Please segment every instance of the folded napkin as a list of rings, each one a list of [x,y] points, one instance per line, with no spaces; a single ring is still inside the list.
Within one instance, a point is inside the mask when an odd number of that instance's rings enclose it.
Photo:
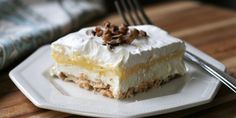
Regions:
[[[102,0],[1,0],[0,3],[0,69],[3,69],[8,66],[15,61],[16,61],[28,54],[42,45],[49,43],[63,35],[64,35],[71,31],[72,29],[77,28],[89,20],[105,13],[104,5]]]

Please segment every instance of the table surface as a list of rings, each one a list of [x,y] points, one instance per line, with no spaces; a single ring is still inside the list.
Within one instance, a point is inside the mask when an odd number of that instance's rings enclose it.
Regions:
[[[148,15],[155,24],[169,32],[173,35],[186,41],[223,63],[227,67],[227,71],[236,78],[236,11],[226,9],[191,1],[180,2],[173,2],[154,5],[148,6],[145,9]],[[79,117],[74,115],[53,111],[38,108],[31,103],[19,90],[13,83],[10,79],[8,75],[10,69],[0,73],[0,118],[5,117],[37,117],[41,118],[48,117],[54,117],[58,118],[63,117]],[[166,114],[160,115],[161,118],[178,117],[236,117],[236,95],[227,88],[222,85],[220,89],[213,101],[207,104],[188,109]],[[117,24],[121,23],[121,19],[117,14],[113,14],[89,24],[90,25],[94,25],[101,24],[103,20],[108,20],[112,22]]]

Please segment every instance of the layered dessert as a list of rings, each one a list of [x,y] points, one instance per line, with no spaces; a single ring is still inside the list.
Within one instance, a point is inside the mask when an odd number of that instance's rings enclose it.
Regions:
[[[78,85],[82,88],[94,91],[108,97],[120,99],[131,97],[137,93],[143,92],[154,87],[158,87],[162,84],[174,78],[178,75],[183,75],[186,71],[183,59],[185,48],[184,42],[176,38],[171,36],[165,31],[155,26],[151,25],[129,26],[129,27],[122,24],[119,27],[108,22],[101,26],[84,28],[77,32],[69,34],[66,36],[59,39],[51,44],[51,55],[55,62],[55,64],[52,69],[52,73],[57,76],[57,77],[66,81],[71,81]]]

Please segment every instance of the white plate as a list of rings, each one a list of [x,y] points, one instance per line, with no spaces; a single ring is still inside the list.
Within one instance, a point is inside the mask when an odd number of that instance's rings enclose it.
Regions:
[[[147,116],[166,113],[188,108],[196,106],[202,104],[207,103],[211,101],[215,95],[219,87],[220,82],[190,64],[186,63],[188,70],[186,76],[176,79],[164,85],[158,89],[153,89],[145,93],[141,93],[137,95],[133,98],[122,100],[116,100],[108,98],[102,96],[86,90],[81,89],[74,84],[69,82],[65,82],[58,79],[54,79],[49,77],[47,71],[53,64],[53,62],[50,56],[50,49],[49,45],[47,45],[42,47],[14,69],[10,73],[10,77],[17,86],[24,94],[28,98],[37,106],[41,108],[49,109],[64,112],[81,115],[100,117],[138,117]],[[224,65],[215,60],[207,55],[188,44],[186,49],[194,53],[218,68],[222,70],[225,69]]]

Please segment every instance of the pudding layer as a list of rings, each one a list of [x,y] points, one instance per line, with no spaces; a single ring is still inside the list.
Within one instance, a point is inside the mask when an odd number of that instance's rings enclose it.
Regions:
[[[126,79],[130,77],[128,76],[131,76],[141,70],[144,69],[148,70],[150,68],[154,65],[159,64],[157,63],[167,62],[173,59],[182,57],[184,52],[183,51],[179,51],[157,58],[151,58],[144,63],[137,64],[132,66],[133,67],[126,68],[118,67],[120,66],[114,67],[104,67],[101,65],[97,64],[89,59],[79,55],[73,55],[72,57],[68,56],[67,55],[52,51],[52,53],[51,54],[56,63],[60,65],[71,66],[77,66],[81,68],[83,68],[89,71],[94,72],[99,74],[99,76],[119,76],[119,79]]]

